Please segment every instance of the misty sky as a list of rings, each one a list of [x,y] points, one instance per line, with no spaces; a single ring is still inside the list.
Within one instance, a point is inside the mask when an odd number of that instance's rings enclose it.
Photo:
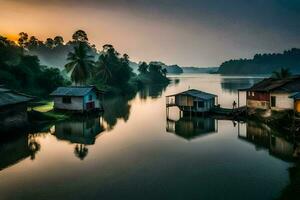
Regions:
[[[107,43],[113,44],[119,52],[129,54],[132,60],[137,61],[142,60],[146,61],[159,60],[171,64],[178,64],[184,66],[219,66],[223,61],[233,58],[251,58],[255,53],[278,52],[295,47],[300,47],[300,0],[174,0],[62,0],[49,0],[45,1],[35,0],[0,0],[1,9],[0,14],[0,34],[14,39],[19,32],[23,31],[36,36],[40,39],[62,35],[66,40],[70,40],[72,33],[79,28],[87,32],[91,43],[95,43],[98,48]]]

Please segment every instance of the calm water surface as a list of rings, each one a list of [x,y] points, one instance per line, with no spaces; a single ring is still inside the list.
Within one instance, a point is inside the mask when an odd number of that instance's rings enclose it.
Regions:
[[[168,120],[166,116],[165,96],[191,88],[199,89],[219,95],[219,103],[225,107],[231,107],[233,100],[237,100],[236,88],[247,88],[260,79],[252,77],[222,77],[218,75],[184,75],[171,77],[180,80],[166,87],[149,87],[132,98],[117,98],[109,100],[105,104],[106,111],[102,117],[75,120],[51,125],[39,133],[23,134],[0,142],[0,199],[181,199],[271,199],[278,198],[283,190],[290,182],[288,169],[294,165],[291,161],[294,149],[294,145],[279,137],[274,136],[268,127],[263,126],[252,123],[247,124],[221,120],[197,118],[178,118],[178,110],[172,109]]]

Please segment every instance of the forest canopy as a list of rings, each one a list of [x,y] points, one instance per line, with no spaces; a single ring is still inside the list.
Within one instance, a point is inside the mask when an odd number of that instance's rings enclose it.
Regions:
[[[37,56],[26,55],[22,46],[18,46],[13,42],[2,36],[0,36],[0,85],[4,85],[6,87],[20,91],[25,92],[29,94],[40,96],[46,95],[53,91],[56,87],[71,84],[61,74],[60,70],[55,68],[49,68],[43,65],[41,65]]]
[[[274,54],[256,54],[252,59],[248,59],[230,60],[223,63],[221,65],[218,72],[222,74],[270,74],[274,71],[277,71],[283,68],[289,69],[292,73],[300,73],[300,49],[294,48],[290,50],[285,51],[282,53]]]

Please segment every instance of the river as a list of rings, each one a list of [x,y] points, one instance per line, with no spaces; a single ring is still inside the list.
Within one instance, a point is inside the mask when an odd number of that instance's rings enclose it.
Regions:
[[[263,77],[233,77],[203,74],[195,75],[184,74],[170,77],[173,81],[168,87],[150,87],[130,98],[116,98],[105,101],[105,112],[102,116],[63,122],[49,125],[37,133],[21,134],[0,141],[0,199],[150,199],[273,199],[280,198],[284,189],[291,183],[290,169],[295,166],[294,159],[295,144],[281,137],[265,125],[252,122],[244,123],[206,118],[179,118],[176,108],[172,109],[168,120],[166,116],[165,96],[192,88],[216,94],[222,107],[231,107],[233,101],[237,99],[237,88],[248,88]]]

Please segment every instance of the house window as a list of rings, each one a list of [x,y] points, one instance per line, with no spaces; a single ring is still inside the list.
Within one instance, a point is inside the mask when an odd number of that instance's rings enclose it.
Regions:
[[[72,102],[71,101],[71,97],[68,97],[66,96],[62,98],[62,102],[66,104],[71,104]]]
[[[197,101],[194,101],[193,103],[193,107],[196,108],[197,108]]]
[[[93,98],[91,94],[90,94],[88,98],[89,98],[89,101],[92,101]]]
[[[271,107],[276,107],[276,96],[271,96]]]
[[[252,92],[252,96],[254,97],[255,96],[255,92]]]
[[[200,108],[204,108],[204,102],[203,101],[199,101],[198,104],[199,109]]]

